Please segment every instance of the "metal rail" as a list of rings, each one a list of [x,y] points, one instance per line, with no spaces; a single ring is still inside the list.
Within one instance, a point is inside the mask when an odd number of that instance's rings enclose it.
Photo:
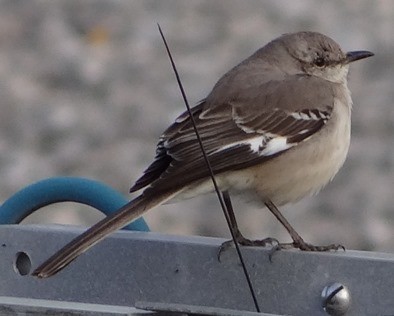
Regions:
[[[39,280],[29,275],[33,268],[83,230],[79,228],[64,226],[11,225],[0,225],[0,306],[10,306],[9,299],[27,299],[62,302],[106,305],[133,308],[138,307],[138,312],[131,312],[127,315],[138,315],[144,309],[158,312],[154,315],[245,315],[254,308],[233,248],[222,254],[221,263],[217,259],[217,250],[223,239],[203,237],[165,235],[156,233],[125,231],[117,232],[84,254],[62,272],[48,279]],[[339,284],[346,286],[350,294],[350,307],[346,315],[394,315],[394,254],[389,254],[352,251],[329,253],[312,253],[296,251],[280,251],[269,261],[269,248],[242,248],[263,312],[275,315],[329,315],[322,309],[322,293],[335,304],[335,299],[341,299]]]

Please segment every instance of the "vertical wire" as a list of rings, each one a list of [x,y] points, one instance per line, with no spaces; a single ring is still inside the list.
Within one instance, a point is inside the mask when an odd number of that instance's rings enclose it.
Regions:
[[[238,243],[236,239],[235,233],[231,225],[231,224],[227,209],[220,191],[212,168],[209,159],[207,155],[201,138],[196,125],[194,117],[188,102],[187,97],[180,79],[175,63],[173,59],[168,45],[161,28],[158,23],[158,28],[166,49],[169,58],[180,90],[186,107],[188,112],[198,141],[205,161],[211,177],[214,187],[222,209],[234,243],[248,286],[250,292],[256,309],[256,311],[260,313],[260,310],[256,295],[248,272],[245,263]]]

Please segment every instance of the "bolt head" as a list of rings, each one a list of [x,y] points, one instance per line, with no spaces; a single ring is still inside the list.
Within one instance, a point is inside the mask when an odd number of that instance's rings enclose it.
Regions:
[[[350,293],[347,287],[340,283],[334,283],[324,287],[321,295],[322,299],[322,304],[323,308],[328,315],[337,316],[341,316],[346,314],[350,307],[351,303],[351,298]]]

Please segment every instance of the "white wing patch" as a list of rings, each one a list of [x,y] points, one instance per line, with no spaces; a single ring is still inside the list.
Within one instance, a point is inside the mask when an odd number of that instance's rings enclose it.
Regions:
[[[290,113],[290,117],[291,115],[294,119],[299,120],[310,120],[310,118],[307,114],[300,112],[292,112],[294,113]]]
[[[289,148],[297,144],[293,143],[287,143],[287,137],[278,136],[276,137],[271,139],[266,143],[265,148],[258,154],[265,156],[269,156],[274,155],[288,149]]]
[[[260,156],[269,156],[277,154],[292,147],[296,145],[296,143],[287,143],[287,138],[285,137],[273,135],[269,137],[265,136],[261,136],[255,137],[226,145],[219,148],[211,153],[214,154],[232,148],[243,145],[249,145],[251,151],[256,154]]]
[[[231,143],[221,147],[211,153],[213,154],[235,147],[242,145],[249,145],[251,150],[258,153],[261,151],[261,147],[262,147],[266,140],[266,136],[260,136],[256,137],[240,141]]]
[[[323,119],[325,121],[330,117],[325,113],[321,111],[317,111],[305,110],[306,111],[288,113],[290,116],[297,120],[304,120],[306,121],[315,120],[315,121]]]
[[[306,133],[310,131],[307,129],[305,129],[300,131],[299,130],[298,134],[301,135]]]
[[[256,153],[260,154],[261,150],[262,145],[263,147],[263,142],[267,141],[266,140],[266,137],[262,136],[258,137],[255,137],[245,141],[245,144],[249,144],[251,150]]]

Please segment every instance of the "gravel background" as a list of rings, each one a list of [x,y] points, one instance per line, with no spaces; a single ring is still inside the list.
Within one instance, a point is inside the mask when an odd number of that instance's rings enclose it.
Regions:
[[[284,33],[303,30],[319,31],[332,37],[346,50],[366,49],[375,52],[375,57],[352,65],[350,82],[354,103],[352,144],[347,162],[337,177],[320,194],[284,208],[284,213],[306,240],[318,244],[341,242],[349,248],[394,252],[394,140],[394,85],[394,3],[387,1],[249,1],[147,1],[0,1],[0,192],[2,201],[24,186],[43,178],[62,175],[81,176],[100,180],[127,194],[129,188],[152,159],[158,137],[184,107],[156,26],[157,22],[161,23],[173,52],[190,101],[194,103],[203,98],[222,74],[270,40]],[[175,234],[196,234],[214,236],[228,236],[228,230],[215,197],[207,196],[176,204],[157,207],[145,216],[152,230]],[[240,202],[235,205],[243,232],[250,237],[276,237],[284,241],[289,239],[286,233],[266,210],[259,210]],[[101,216],[96,211],[70,203],[43,208],[24,222],[93,223]]]

